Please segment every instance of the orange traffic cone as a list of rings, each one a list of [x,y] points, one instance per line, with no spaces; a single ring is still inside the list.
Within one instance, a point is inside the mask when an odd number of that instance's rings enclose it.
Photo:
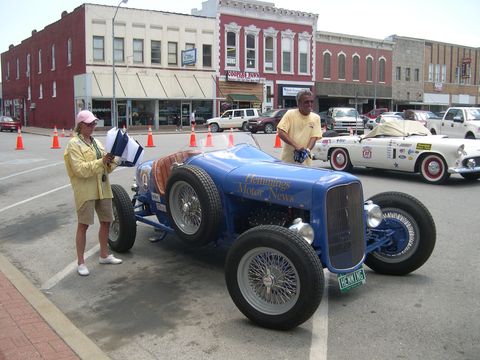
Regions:
[[[275,140],[274,148],[282,148],[281,140],[279,136],[278,132],[277,132]]]
[[[56,127],[55,125],[54,130],[53,141],[51,149],[59,149],[61,148],[59,144],[58,136],[58,132]]]
[[[213,147],[212,135],[211,133],[210,124],[208,127],[208,132],[207,134],[206,145],[204,146],[209,147]]]
[[[231,128],[230,127],[230,131],[228,139],[228,146],[229,148],[234,146],[233,129]]]
[[[63,137],[65,137],[65,129],[63,128],[62,127],[62,131],[60,136]]]
[[[147,143],[146,147],[155,147],[154,143],[153,142],[153,138],[151,126],[149,126],[148,133]]]
[[[19,127],[17,133],[18,131],[16,146],[15,150],[24,150],[23,142],[21,133],[21,129]]]
[[[197,147],[196,141],[196,137],[194,129],[194,126],[192,126],[192,128],[190,138],[190,147]]]

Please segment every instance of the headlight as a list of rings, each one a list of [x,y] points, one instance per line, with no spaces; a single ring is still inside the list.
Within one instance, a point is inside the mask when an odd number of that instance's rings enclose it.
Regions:
[[[296,218],[293,222],[293,224],[288,228],[291,230],[298,233],[298,234],[302,237],[310,244],[312,244],[314,239],[314,231],[311,225],[307,223],[304,223],[301,218]]]
[[[467,167],[470,169],[474,169],[476,167],[476,163],[475,159],[469,159],[467,162]]]
[[[463,143],[462,146],[461,144],[457,150],[457,157],[459,157],[465,154],[464,149],[465,145]]]
[[[383,213],[381,209],[378,205],[372,204],[374,203],[370,200],[365,203],[364,208],[367,214],[367,223],[368,227],[373,228],[375,228],[379,226],[383,219]]]

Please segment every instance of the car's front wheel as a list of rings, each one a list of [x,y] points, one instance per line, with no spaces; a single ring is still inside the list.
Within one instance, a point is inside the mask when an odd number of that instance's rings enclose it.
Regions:
[[[178,237],[190,245],[201,246],[206,244],[216,239],[222,219],[223,213],[220,196],[214,182],[208,174],[202,169],[194,166],[184,165],[173,169],[166,186],[166,206],[168,215],[172,226],[175,230]]]
[[[219,132],[219,128],[220,129],[218,124],[216,123],[211,123],[210,125],[209,123],[209,128],[211,132]]]
[[[421,161],[420,166],[420,172],[422,177],[426,182],[434,184],[439,184],[444,182],[450,175],[447,170],[447,166],[445,162],[441,156],[436,154],[429,154],[424,157]]]
[[[330,164],[333,169],[339,171],[351,171],[353,167],[351,162],[349,158],[349,155],[347,150],[343,148],[334,148],[331,153],[330,156]]]
[[[127,193],[120,185],[112,184],[111,189],[112,187],[113,199],[112,198],[113,215],[114,219],[110,225],[108,240],[109,245],[111,249],[117,252],[125,252],[131,249],[134,244],[136,236],[136,221],[132,202]]]
[[[225,269],[225,276],[228,290],[232,299],[240,311],[251,320],[261,326],[274,329],[285,330],[298,326],[310,318],[320,304],[323,293],[324,283],[324,276],[322,266],[318,256],[312,247],[300,235],[280,226],[268,225],[261,225],[253,228],[240,235],[228,252]]]
[[[365,264],[373,270],[382,274],[395,275],[405,275],[421,267],[428,259],[433,251],[436,240],[436,227],[432,216],[426,207],[417,199],[407,194],[398,192],[384,192],[376,195],[369,199],[375,204],[381,207],[383,214],[383,220],[380,226],[370,231],[374,232],[378,230],[383,231],[393,230],[393,234],[391,234],[391,241],[380,248],[367,255]]]

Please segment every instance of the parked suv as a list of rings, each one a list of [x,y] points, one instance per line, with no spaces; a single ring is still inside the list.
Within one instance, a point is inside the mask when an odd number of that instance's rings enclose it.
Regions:
[[[333,119],[333,129],[337,132],[348,132],[351,130],[359,134],[364,134],[364,123],[362,117],[358,113],[358,111],[354,108],[339,107],[329,108],[327,115]]]
[[[225,129],[236,128],[240,129],[244,131],[248,131],[248,123],[250,119],[261,116],[259,110],[254,108],[247,108],[243,109],[233,109],[225,111],[220,117],[211,118],[206,121],[206,125],[210,127],[211,132],[220,132]]]
[[[273,133],[276,129],[279,122],[288,109],[273,109],[263,113],[262,113],[260,117],[256,118],[250,119],[248,125],[248,130],[253,133],[255,133],[259,131],[263,131],[268,134]]]
[[[432,134],[445,135],[449,137],[456,138],[480,139],[480,107],[450,107],[444,115],[443,119],[428,119],[426,127],[430,130]]]

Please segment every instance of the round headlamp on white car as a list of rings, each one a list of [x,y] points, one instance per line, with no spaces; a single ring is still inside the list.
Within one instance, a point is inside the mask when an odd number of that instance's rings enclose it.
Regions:
[[[369,200],[365,203],[364,208],[366,212],[367,223],[368,227],[373,228],[375,228],[379,226],[383,220],[383,213],[380,207],[372,202],[373,201]]]
[[[457,150],[457,157],[462,157],[460,156],[465,155],[465,150],[464,152],[465,145],[463,144],[459,146]]]
[[[298,233],[301,237],[302,237],[310,244],[312,244],[314,239],[314,231],[311,225],[307,223],[304,223],[301,218],[296,218],[295,220],[294,218],[292,225],[288,228],[291,230]]]

